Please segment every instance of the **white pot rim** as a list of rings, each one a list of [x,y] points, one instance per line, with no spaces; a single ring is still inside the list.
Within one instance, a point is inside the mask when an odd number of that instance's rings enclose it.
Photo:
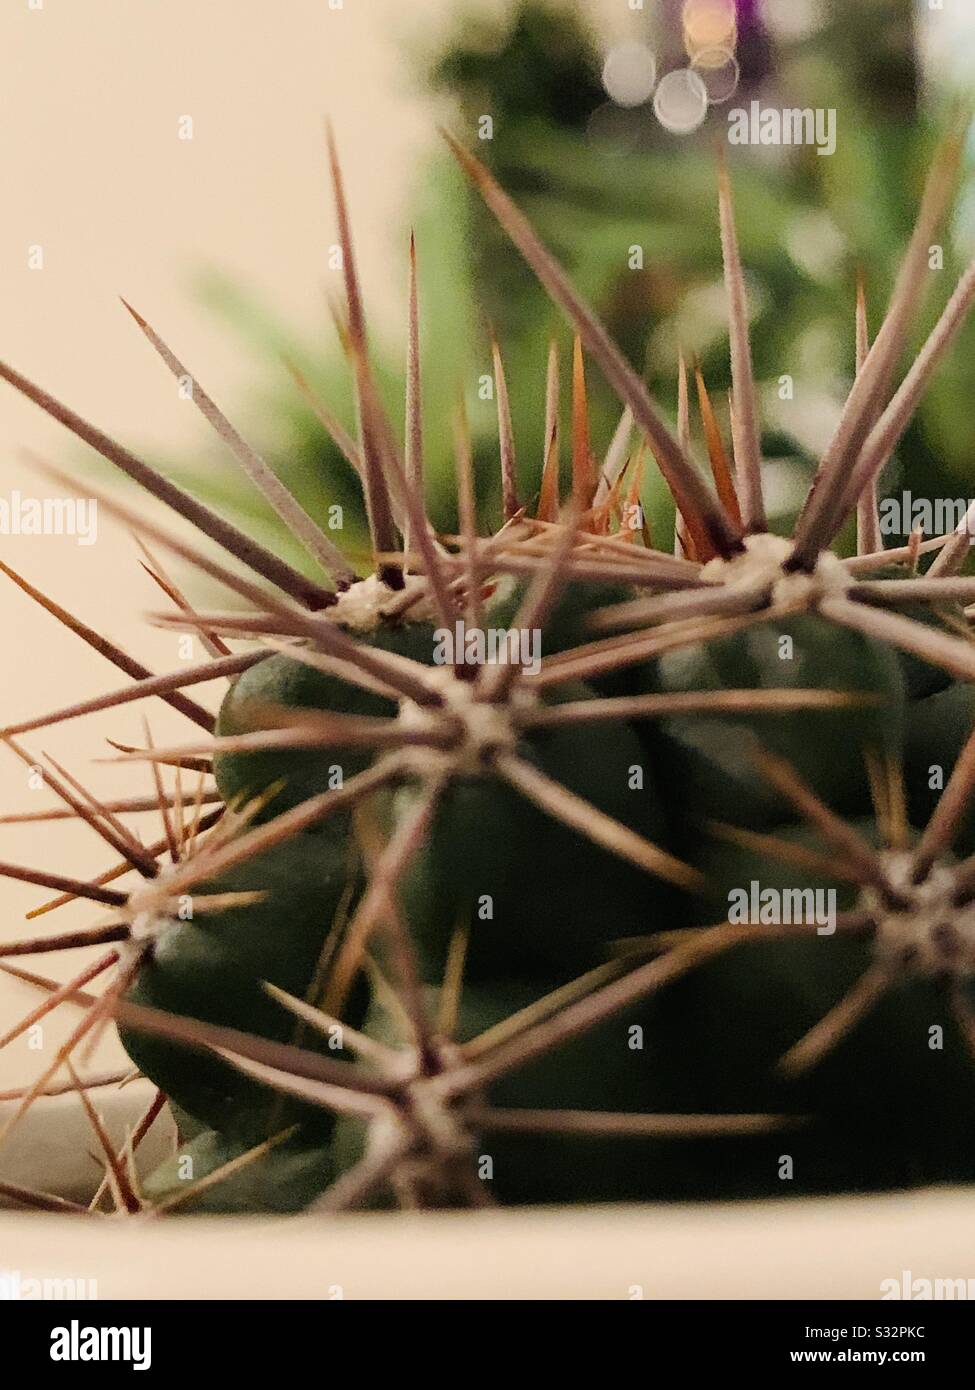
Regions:
[[[879,1299],[913,1279],[964,1280],[975,1290],[975,1257],[971,1236],[975,1215],[975,1189],[932,1189],[882,1196],[687,1206],[646,1206],[455,1213],[255,1218],[88,1219],[34,1214],[0,1214],[0,1270],[17,1271],[21,1278],[95,1281],[99,1299],[466,1299]]]

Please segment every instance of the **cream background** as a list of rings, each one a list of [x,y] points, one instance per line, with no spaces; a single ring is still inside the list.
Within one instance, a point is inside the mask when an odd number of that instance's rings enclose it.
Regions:
[[[398,325],[403,258],[394,241],[419,155],[435,138],[432,112],[412,77],[406,52],[433,42],[454,7],[446,0],[347,0],[339,11],[322,0],[44,0],[42,10],[9,0],[0,11],[3,129],[0,135],[0,184],[4,191],[0,236],[0,355],[138,452],[191,450],[206,439],[206,426],[186,402],[116,300],[121,292],[150,318],[235,418],[247,426],[242,391],[256,370],[225,326],[194,302],[189,283],[199,267],[212,264],[262,295],[289,322],[310,335],[332,333],[324,311],[325,249],[335,236],[323,157],[323,117],[331,114],[341,143],[361,265],[375,321]],[[158,672],[178,665],[175,639],[146,627],[141,614],[159,604],[126,533],[102,515],[97,545],[81,548],[72,538],[0,536],[0,558]],[[0,576],[0,724],[123,685],[122,677]],[[24,737],[32,754],[48,751],[105,796],[147,793],[147,772],[93,764],[107,753],[105,735],[138,742],[145,708],[157,740],[187,737],[188,724],[156,700]],[[0,497],[51,495],[19,455],[25,445],[66,465],[79,454],[68,434],[4,384],[0,389]],[[0,859],[85,877],[115,859],[87,827],[0,827]],[[10,811],[54,804],[49,792],[28,790],[26,768],[0,747],[0,807]],[[23,912],[46,897],[46,892],[0,879],[0,936],[20,935]],[[23,1038],[0,1052],[0,1090],[36,1073],[41,1057]],[[22,1012],[35,991],[0,977],[0,1019]],[[91,921],[97,909],[79,905],[38,921],[39,932]],[[76,954],[22,963],[59,976],[82,959]],[[45,1051],[75,1015],[64,1008],[45,1039]],[[28,247],[43,246],[44,269],[28,270]],[[179,119],[193,118],[194,139],[177,139]],[[146,839],[159,834],[158,820],[144,817]]]
[[[242,425],[241,390],[253,373],[230,334],[192,301],[190,272],[211,262],[258,292],[301,331],[329,333],[321,307],[324,257],[333,230],[322,156],[322,115],[332,113],[343,151],[360,258],[374,319],[393,329],[400,323],[401,258],[394,244],[417,158],[433,140],[433,110],[409,78],[404,46],[436,36],[458,0],[347,0],[339,12],[320,0],[88,0],[6,0],[0,11],[0,306],[0,354],[121,439],[143,451],[198,447],[206,433],[116,302],[122,292],[147,314]],[[252,1222],[192,1229],[180,1223],[155,1229],[150,1259],[143,1226],[95,1231],[49,1217],[0,1216],[0,1266],[33,1275],[97,1277],[102,1297],[165,1294],[176,1297],[306,1295],[340,1281],[356,1295],[626,1297],[629,1284],[643,1283],[646,1296],[877,1296],[880,1280],[903,1270],[945,1277],[970,1273],[970,1199],[938,1193],[788,1206],[573,1214],[570,1224],[551,1213],[532,1220],[498,1212],[472,1225],[462,1217],[351,1219],[324,1246],[312,1219],[258,1228],[259,1266]],[[174,640],[145,626],[140,614],[157,603],[128,535],[102,517],[99,544],[82,549],[69,540],[0,538],[0,557],[160,672],[177,664]],[[123,680],[0,577],[0,724],[111,688]],[[106,796],[148,791],[146,773],[96,765],[106,737],[140,738],[139,705],[24,738],[32,752],[47,749]],[[79,1107],[69,1098],[52,1102],[3,1154],[0,1168],[14,1180],[70,1189],[63,1159],[86,1144]],[[18,454],[27,445],[65,463],[78,457],[66,434],[0,385],[0,494],[44,495]],[[82,876],[106,866],[113,857],[84,826],[0,827],[0,858]],[[21,1041],[0,1052],[0,1092],[33,1075],[74,1012],[64,1008],[39,1055]],[[0,878],[0,936],[13,938],[44,893]],[[29,810],[50,798],[28,790],[21,764],[0,747],[0,808]],[[0,1026],[35,1002],[35,992],[0,976]],[[148,707],[157,739],[185,736],[185,722],[156,700]],[[79,906],[39,921],[38,931],[92,921],[98,910]],[[107,1103],[115,1134],[143,1099],[126,1092]],[[621,0],[588,0],[618,30],[626,27]],[[80,965],[75,954],[26,964],[59,976]],[[194,119],[194,141],[177,140],[177,121],[187,113]],[[44,246],[44,271],[27,270],[28,246]],[[119,1057],[110,1041],[91,1065],[100,1070]]]
[[[225,324],[195,301],[190,285],[201,267],[214,266],[256,294],[298,332],[332,341],[323,290],[335,287],[324,258],[335,234],[323,152],[323,118],[331,116],[341,148],[360,264],[372,319],[379,332],[399,332],[402,322],[406,204],[440,115],[416,76],[452,19],[471,10],[468,0],[345,0],[340,10],[318,0],[40,0],[7,0],[0,10],[0,188],[0,356],[144,457],[188,453],[208,442],[208,429],[117,302],[120,293],[144,313],[246,434],[246,386],[260,369]],[[176,669],[176,639],[147,627],[142,614],[160,605],[127,533],[102,514],[97,545],[82,548],[72,538],[0,536],[0,558],[157,672]],[[0,726],[121,686],[126,680],[0,576]],[[49,752],[104,797],[150,792],[147,770],[99,766],[107,736],[137,743],[145,709],[156,741],[185,738],[188,724],[156,699],[24,737],[31,753]],[[27,447],[67,467],[79,460],[74,439],[5,384],[0,384],[0,496],[45,497],[57,489],[37,477],[21,455]],[[0,859],[85,878],[115,858],[85,826],[0,827]],[[14,811],[55,803],[48,792],[28,790],[26,768],[0,746],[0,809]],[[47,894],[0,877],[0,938],[22,935],[23,913]],[[38,1058],[23,1038],[0,1052],[0,1091],[36,1073]],[[605,17],[607,34],[622,34],[634,20],[620,0],[588,0],[587,13]],[[0,1021],[22,1011],[36,992],[0,976]],[[97,909],[79,905],[38,921],[39,932],[90,922]],[[22,962],[44,974],[63,976],[83,959],[75,954]],[[63,1008],[48,1030],[44,1049],[69,1026],[74,1011]],[[127,499],[170,525],[171,515],[127,488]],[[508,0],[477,0],[488,14],[506,12]],[[43,247],[43,270],[28,269],[29,249]],[[178,139],[179,122],[192,116],[193,140]],[[147,841],[160,833],[157,818],[142,817]],[[215,706],[221,691],[197,690]]]

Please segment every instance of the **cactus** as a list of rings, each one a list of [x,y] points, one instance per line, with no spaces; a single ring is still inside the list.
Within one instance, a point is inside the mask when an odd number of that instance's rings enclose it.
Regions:
[[[33,765],[20,737],[94,710],[160,697],[197,726],[200,736],[174,747],[119,745],[122,758],[150,763],[158,795],[144,803],[103,804],[54,764],[49,787],[108,844],[119,862],[87,882],[7,863],[1,872],[101,906],[98,926],[4,944],[5,960],[90,944],[107,949],[65,986],[5,963],[47,996],[3,1041],[59,1006],[81,1006],[80,1022],[21,1098],[0,1139],[68,1072],[104,1154],[105,1177],[92,1212],[294,1210],[722,1197],[872,1189],[973,1177],[975,889],[970,803],[975,777],[971,695],[975,655],[966,627],[968,529],[884,551],[876,518],[877,480],[975,296],[973,266],[898,388],[892,385],[925,280],[927,247],[949,201],[961,137],[948,138],[933,166],[900,277],[872,348],[862,294],[857,306],[858,375],[791,537],[766,529],[758,415],[729,174],[719,167],[719,219],[728,298],[734,405],[730,462],[702,379],[697,382],[713,489],[692,458],[687,371],[680,361],[677,432],[492,176],[450,136],[459,165],[573,326],[571,495],[561,497],[558,352],[552,350],[543,391],[545,454],[531,497],[521,495],[500,347],[494,346],[504,513],[499,530],[481,535],[464,413],[457,414],[458,534],[435,534],[425,513],[415,247],[411,247],[405,445],[402,451],[376,391],[339,160],[329,144],[347,299],[342,335],[357,389],[358,436],[337,439],[362,479],[375,571],[362,576],[193,380],[193,400],[305,548],[321,576],[311,579],[194,499],[8,366],[0,374],[234,558],[231,566],[104,493],[98,502],[144,538],[150,572],[174,606],[156,621],[196,635],[209,660],[171,675],[154,675],[4,565],[10,579],[128,676],[126,687],[4,729],[7,747]],[[113,1150],[76,1063],[110,1022],[158,1093],[121,1155]],[[675,546],[655,547],[636,508],[647,449],[671,488],[677,509]],[[619,395],[624,414],[604,462],[592,455],[586,404],[586,353]],[[244,601],[230,612],[195,608],[154,556],[165,549]],[[166,1103],[178,1121],[180,1153],[140,1181],[131,1156]],[[164,837],[145,845],[123,818],[141,809],[160,812]],[[193,686],[220,677],[230,682],[216,717],[193,698]],[[190,373],[134,309],[142,333],[177,377]],[[855,510],[859,553],[846,558],[829,547]],[[5,1186],[10,1201],[61,1210],[62,1198]]]

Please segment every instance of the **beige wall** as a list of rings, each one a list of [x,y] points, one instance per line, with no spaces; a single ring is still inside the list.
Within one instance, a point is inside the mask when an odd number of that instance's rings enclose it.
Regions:
[[[0,9],[4,128],[0,134],[0,355],[106,430],[143,452],[193,450],[207,439],[206,429],[117,302],[122,293],[152,321],[215,398],[246,426],[245,388],[259,370],[226,327],[193,300],[193,275],[210,264],[260,295],[286,321],[305,334],[333,334],[324,311],[325,248],[335,237],[323,155],[323,117],[332,116],[343,154],[361,267],[374,321],[394,327],[401,322],[405,204],[423,151],[434,144],[437,113],[416,80],[420,55],[474,2],[490,14],[507,11],[508,0],[349,0],[338,10],[324,0],[38,0],[7,0]],[[82,548],[71,538],[0,536],[0,558],[159,672],[178,666],[175,639],[147,627],[142,615],[159,604],[126,532],[102,516],[97,545]],[[110,668],[0,576],[0,622],[4,637],[0,679],[0,721],[3,725],[124,684]],[[104,797],[149,792],[148,771],[99,765],[109,737],[138,742],[145,707],[157,740],[186,737],[186,723],[156,700],[24,737],[31,753],[49,752]],[[21,457],[27,447],[68,465],[80,453],[67,433],[0,384],[0,498],[52,495]],[[57,823],[40,828],[0,826],[0,859],[82,877],[106,867],[114,857],[85,826]],[[49,792],[28,790],[26,769],[0,746],[0,811],[54,804]],[[0,938],[23,934],[23,914],[46,894],[0,877]],[[0,1052],[0,1090],[40,1069],[23,1038]],[[34,990],[0,977],[0,1025],[35,1001]],[[38,932],[90,923],[99,909],[79,904],[38,921]],[[75,953],[23,962],[62,979],[84,959]],[[70,1026],[73,1010],[62,1009],[46,1035],[44,1051]],[[626,22],[619,0],[592,0],[589,7]],[[180,118],[193,117],[193,140],[178,139]],[[43,269],[28,268],[30,248],[43,250]],[[145,817],[146,838],[159,834],[157,819]]]
[[[226,329],[193,301],[189,282],[199,266],[213,263],[259,293],[301,331],[331,333],[323,309],[324,249],[334,235],[323,161],[323,116],[331,113],[343,150],[363,272],[377,317],[397,320],[403,258],[393,242],[417,156],[433,138],[433,111],[416,87],[405,54],[414,42],[433,42],[455,5],[446,0],[346,0],[340,11],[321,0],[49,0],[38,10],[22,0],[7,0],[0,11],[5,127],[0,138],[0,305],[0,355],[111,432],[141,449],[195,447],[206,431],[117,303],[121,292],[153,320],[217,399],[235,407],[254,371]],[[145,627],[141,613],[158,604],[128,535],[102,517],[98,543],[87,549],[66,538],[0,537],[0,557],[160,671],[178,665],[174,639]],[[0,719],[3,723],[120,685],[112,669],[0,577],[0,621],[4,636],[0,683]],[[107,753],[104,736],[139,740],[141,705],[25,737],[31,752],[49,751],[105,796],[149,791],[147,772],[92,764]],[[65,462],[78,457],[69,437],[4,385],[0,390],[0,496],[48,494],[18,454],[25,445]],[[112,860],[86,827],[0,827],[0,859],[84,876]],[[0,748],[0,806],[6,810],[36,807],[50,794],[28,790],[25,772],[12,754]],[[0,935],[9,939],[23,931],[22,913],[44,896],[37,890],[0,879]],[[0,1089],[39,1066],[23,1039],[0,1053]],[[188,726],[157,701],[148,706],[156,738],[185,737]],[[74,907],[38,921],[37,931],[90,922],[98,909]],[[0,1020],[35,998],[26,985],[1,982]],[[80,959],[74,954],[24,963],[59,976]],[[29,246],[43,246],[44,269],[28,270]],[[193,116],[193,141],[177,139],[179,118]]]

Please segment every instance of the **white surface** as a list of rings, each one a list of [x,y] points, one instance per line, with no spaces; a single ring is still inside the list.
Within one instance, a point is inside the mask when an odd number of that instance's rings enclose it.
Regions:
[[[920,1279],[975,1277],[975,1197],[965,1192],[932,1191],[896,1197],[708,1207],[628,1207],[557,1212],[311,1217],[256,1221],[198,1219],[85,1221],[75,1218],[0,1215],[0,1268],[20,1271],[21,1277],[95,1279],[99,1298],[254,1299],[334,1297],[338,1288],[345,1298],[631,1299],[637,1286],[645,1298],[880,1299],[882,1279],[900,1279],[905,1269]]]
[[[94,1160],[86,1161],[86,1154],[98,1152],[98,1145],[89,1120],[76,1094],[40,1099],[0,1149],[0,1180],[37,1190],[52,1193],[77,1201],[87,1201],[101,1180],[101,1170]],[[152,1100],[155,1090],[151,1083],[140,1079],[124,1087],[91,1089],[90,1097],[118,1151]],[[150,1172],[171,1150],[176,1131],[167,1109],[155,1122],[138,1151],[140,1173]],[[0,1128],[16,1108],[13,1103],[0,1104]],[[5,1267],[0,1249],[0,1268]]]

